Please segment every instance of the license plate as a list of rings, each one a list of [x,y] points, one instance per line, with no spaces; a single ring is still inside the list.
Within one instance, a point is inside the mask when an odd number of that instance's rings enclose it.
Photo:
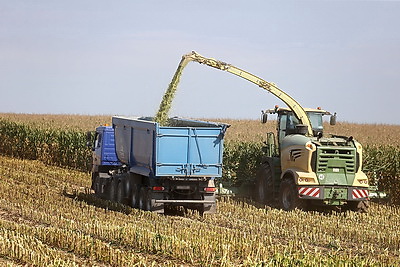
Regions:
[[[190,188],[190,186],[188,185],[180,185],[176,186],[176,189],[185,190],[189,190]]]

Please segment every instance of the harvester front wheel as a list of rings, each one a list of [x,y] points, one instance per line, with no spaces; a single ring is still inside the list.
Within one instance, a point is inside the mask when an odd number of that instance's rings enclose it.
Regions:
[[[286,179],[282,181],[280,188],[280,203],[283,210],[290,211],[296,209],[303,209],[305,208],[305,204],[304,200],[300,199],[299,196],[296,186],[293,180],[294,179]]]
[[[270,165],[265,163],[261,165],[257,173],[256,180],[256,198],[259,203],[266,204],[271,204],[273,201],[273,188],[272,173]]]

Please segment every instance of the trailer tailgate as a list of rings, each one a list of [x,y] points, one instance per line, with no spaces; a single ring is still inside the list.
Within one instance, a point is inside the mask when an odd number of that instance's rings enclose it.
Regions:
[[[188,177],[192,176],[215,177],[221,177],[222,171],[223,135],[220,133],[224,130],[219,127],[212,128],[210,127],[159,127],[156,142],[156,176],[183,176]]]

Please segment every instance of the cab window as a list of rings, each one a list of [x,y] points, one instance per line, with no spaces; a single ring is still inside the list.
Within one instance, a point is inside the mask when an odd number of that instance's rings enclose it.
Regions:
[[[296,124],[297,125],[299,124],[299,120],[291,113],[292,114],[288,114],[287,125],[286,129],[290,129],[292,130],[296,128]]]
[[[99,148],[101,145],[102,134],[100,133],[96,133],[95,141],[94,146],[95,148]]]
[[[279,116],[279,143],[280,143],[282,139],[286,136],[286,128],[287,118],[287,114],[283,114]]]
[[[308,115],[309,118],[313,129],[316,130],[322,130],[323,128],[323,124],[322,115],[321,113],[309,112]]]

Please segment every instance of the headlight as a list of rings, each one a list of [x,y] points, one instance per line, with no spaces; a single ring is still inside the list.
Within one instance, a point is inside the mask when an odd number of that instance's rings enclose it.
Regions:
[[[367,185],[368,183],[368,179],[357,179],[357,180],[360,184]]]
[[[309,143],[308,141],[305,145],[305,148],[310,151],[314,151],[316,148],[316,147],[313,143],[309,141]]]

